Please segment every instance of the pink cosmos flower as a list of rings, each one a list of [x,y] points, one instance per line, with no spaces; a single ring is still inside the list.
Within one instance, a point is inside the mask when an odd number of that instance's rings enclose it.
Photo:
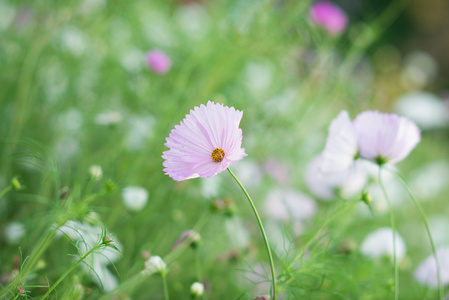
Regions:
[[[353,122],[357,137],[360,156],[373,161],[380,165],[387,163],[395,163],[405,158],[420,141],[420,130],[414,123],[403,117],[400,117],[394,114],[387,114],[376,111],[368,111],[359,114]]]
[[[164,145],[171,149],[164,152],[162,156],[165,160],[163,163],[165,174],[178,181],[199,177],[211,177],[225,170],[232,162],[240,160],[247,155],[241,147],[242,141],[242,130],[238,127],[244,112],[236,110],[234,107],[229,107],[209,101],[206,105],[202,104],[200,107],[196,107],[187,114],[184,120],[171,131]]]
[[[154,51],[150,51],[147,55],[147,63],[150,68],[156,73],[161,75],[167,73],[169,70],[171,66],[171,61],[170,59],[163,51],[159,50],[152,50]]]
[[[357,136],[347,111],[342,111],[332,122],[329,128],[329,132],[325,148],[322,154],[321,169],[322,173],[332,173],[332,174],[344,172],[352,165],[358,153]]]
[[[318,1],[311,6],[309,13],[312,21],[319,26],[323,27],[329,34],[333,35],[337,35],[344,31],[347,25],[348,21],[347,17],[344,11],[339,8],[338,6],[333,3],[326,1]]]

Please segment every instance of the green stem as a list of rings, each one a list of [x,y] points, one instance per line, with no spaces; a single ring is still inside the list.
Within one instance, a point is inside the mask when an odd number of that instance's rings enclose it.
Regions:
[[[99,248],[104,244],[102,243],[92,248],[75,263],[57,280],[41,299],[46,299],[50,294],[68,274],[72,271],[88,256],[93,252]]]
[[[0,198],[4,196],[7,192],[9,192],[12,188],[11,186],[7,186],[7,187],[3,189],[0,193]]]
[[[403,185],[410,197],[413,201],[419,212],[425,226],[427,233],[431,246],[433,254],[435,258],[437,269],[437,275],[439,295],[439,299],[444,299],[444,295],[443,286],[441,282],[440,266],[436,251],[436,249],[427,220],[425,213],[423,209],[420,204],[415,197],[411,189],[402,175],[395,171],[389,169],[389,171],[396,175]]]
[[[294,258],[290,264],[288,268],[289,269],[291,268],[295,261],[302,257],[304,253],[318,237],[326,226],[338,215],[343,211],[345,211],[349,209],[359,202],[358,198],[357,200],[349,201],[345,201],[345,203],[333,212],[325,221],[320,227],[313,237],[312,237],[302,249]],[[350,204],[352,205],[348,205],[348,203]]]
[[[165,272],[161,275],[162,279],[163,286],[164,292],[164,298],[165,300],[169,300],[169,296],[167,284],[166,279],[166,274]]]
[[[270,263],[272,278],[272,296],[273,300],[277,299],[276,298],[276,277],[275,273],[273,260],[271,251],[270,247],[264,228],[261,220],[255,206],[248,193],[241,183],[231,170],[229,168],[227,169],[231,175],[235,180],[240,187],[247,198],[251,206],[256,218],[262,234],[268,254]]]
[[[381,174],[382,168],[383,167],[379,166],[378,181],[388,205],[390,220],[391,225],[393,233],[393,251],[394,273],[394,299],[397,300],[398,298],[399,293],[398,280],[398,266],[396,254],[396,228],[394,216],[392,207],[384,186],[382,183]]]

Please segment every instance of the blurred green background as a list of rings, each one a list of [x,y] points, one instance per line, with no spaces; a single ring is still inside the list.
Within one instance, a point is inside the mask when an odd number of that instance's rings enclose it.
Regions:
[[[282,299],[391,299],[392,265],[388,259],[372,260],[360,254],[359,247],[365,235],[382,226],[390,226],[385,203],[375,197],[373,216],[361,202],[324,227],[325,234],[307,253],[307,260],[288,269],[291,260],[318,231],[327,218],[344,200],[322,201],[310,192],[304,181],[305,166],[323,149],[329,123],[342,110],[349,110],[351,117],[367,109],[403,114],[418,123],[422,130],[422,141],[407,159],[398,166],[423,202],[437,246],[449,245],[447,192],[448,164],[449,6],[447,1],[335,1],[347,13],[348,26],[342,34],[333,37],[311,21],[309,15],[310,1],[116,1],[94,0],[45,2],[0,0],[0,188],[7,187],[16,176],[23,188],[10,191],[0,198],[0,283],[6,287],[19,272],[25,258],[34,263],[20,281],[27,292],[16,297],[39,298],[71,266],[76,249],[68,237],[53,238],[41,253],[37,250],[54,225],[71,219],[107,228],[121,244],[121,257],[107,268],[120,283],[136,283],[119,287],[118,292],[106,293],[84,269],[78,267],[59,285],[51,299],[98,299],[102,296],[117,299],[164,299],[160,278],[153,276],[137,281],[148,254],[166,257],[182,233],[197,226],[202,238],[197,249],[187,249],[171,262],[167,279],[171,298],[190,299],[190,284],[204,280],[208,299],[252,299],[259,294],[268,294],[268,269],[262,240],[249,207],[235,183],[224,173],[209,179],[196,179],[177,183],[162,173],[162,156],[166,136],[193,107],[211,100],[245,111],[241,124],[247,157],[231,166],[252,195],[269,230],[268,234],[274,249]],[[387,187],[394,198],[398,230],[407,245],[407,254],[400,266],[400,299],[435,299],[437,292],[415,282],[413,271],[431,252],[420,216],[401,188]],[[313,200],[316,210],[302,220],[273,220],[264,205],[271,190],[296,190]],[[148,201],[141,211],[129,210],[121,193],[128,186],[141,186],[149,192]],[[146,54],[154,49],[161,49],[171,59],[171,68],[164,74],[158,74],[147,65]],[[13,221],[22,225],[20,237],[12,242],[7,229]],[[102,178],[96,181],[88,171],[92,165],[102,166]],[[225,207],[213,211],[214,203]],[[287,251],[282,250],[284,242],[288,242]]]

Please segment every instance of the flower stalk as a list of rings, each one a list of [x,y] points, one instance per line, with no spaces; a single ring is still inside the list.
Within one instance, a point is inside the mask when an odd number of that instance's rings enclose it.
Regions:
[[[273,260],[271,250],[262,222],[255,206],[251,198],[248,193],[239,180],[229,168],[227,168],[228,171],[240,187],[247,198],[250,204],[256,218],[262,234],[265,244],[269,258],[270,265],[271,269],[272,281],[272,292],[271,290],[272,299],[275,300],[276,298],[276,278]]]

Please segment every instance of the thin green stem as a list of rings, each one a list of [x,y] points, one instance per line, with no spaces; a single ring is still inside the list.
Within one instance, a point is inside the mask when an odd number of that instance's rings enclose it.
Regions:
[[[383,167],[379,166],[378,181],[388,205],[390,220],[391,225],[393,233],[393,252],[394,274],[394,299],[397,300],[398,298],[399,293],[398,280],[398,266],[396,254],[396,228],[394,216],[392,206],[384,186],[382,182],[381,175],[382,168]]]
[[[0,193],[0,198],[4,196],[7,192],[9,192],[12,188],[11,186],[7,186],[7,187],[3,189]]]
[[[302,249],[294,258],[290,264],[288,268],[289,269],[291,268],[295,261],[302,257],[304,253],[318,237],[326,226],[338,215],[342,212],[347,210],[354,206],[355,204],[359,202],[359,200],[355,200],[351,201],[345,201],[345,203],[333,212],[322,224],[318,230],[315,234],[307,243]]]
[[[227,169],[231,175],[240,187],[247,198],[251,206],[256,218],[262,234],[265,244],[268,253],[271,270],[272,278],[272,292],[271,292],[273,300],[277,299],[276,298],[276,277],[275,273],[273,260],[271,250],[263,225],[256,208],[251,198],[246,190],[238,179],[230,169],[229,168]]]
[[[72,271],[85,259],[93,252],[101,247],[104,244],[100,244],[92,248],[85,254],[67,270],[52,286],[41,299],[46,299],[50,294],[62,281],[68,274]]]
[[[410,197],[413,201],[419,212],[425,226],[426,231],[430,242],[433,254],[435,258],[437,269],[438,290],[439,292],[439,299],[444,299],[444,295],[443,286],[441,282],[440,266],[439,261],[437,254],[436,249],[431,233],[425,213],[422,207],[415,197],[411,189],[403,176],[394,170],[388,169],[391,172],[396,175],[403,185]]]
[[[161,274],[163,286],[164,292],[164,298],[165,300],[169,300],[169,294],[167,284],[166,278],[166,274],[165,272]]]

